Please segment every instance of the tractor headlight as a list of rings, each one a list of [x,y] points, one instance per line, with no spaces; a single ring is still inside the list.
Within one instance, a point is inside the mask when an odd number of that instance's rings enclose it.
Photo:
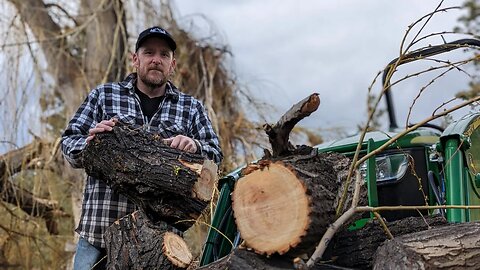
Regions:
[[[407,170],[408,166],[408,158],[406,154],[398,153],[399,154],[394,154],[382,156],[378,156],[375,158],[376,162],[376,176],[377,182],[382,182],[392,180],[396,180],[402,178],[405,174]],[[366,179],[367,171],[367,164],[365,161],[360,167],[360,171],[365,180]]]

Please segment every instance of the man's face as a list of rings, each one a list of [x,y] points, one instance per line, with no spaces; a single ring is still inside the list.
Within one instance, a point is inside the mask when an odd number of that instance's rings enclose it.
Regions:
[[[155,37],[151,37],[144,41],[140,48],[138,50],[133,56],[133,64],[137,71],[138,79],[142,81],[146,85],[152,88],[156,88],[162,86],[167,82],[174,70],[176,62],[172,51],[165,40]]]

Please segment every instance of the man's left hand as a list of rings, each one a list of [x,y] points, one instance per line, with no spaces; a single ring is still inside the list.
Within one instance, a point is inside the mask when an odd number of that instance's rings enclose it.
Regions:
[[[192,153],[196,153],[197,151],[197,146],[194,140],[193,139],[183,135],[179,135],[169,138],[163,140],[166,144],[173,148]]]

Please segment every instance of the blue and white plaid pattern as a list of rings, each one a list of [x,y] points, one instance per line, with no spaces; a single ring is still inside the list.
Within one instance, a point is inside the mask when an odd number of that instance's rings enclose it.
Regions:
[[[136,97],[134,87],[136,79],[136,73],[131,73],[123,82],[103,84],[92,90],[75,114],[62,135],[62,150],[65,157],[74,168],[83,168],[82,151],[85,147],[89,129],[94,128],[97,123],[115,117],[123,122],[135,125],[142,125],[166,138],[181,134],[194,139],[201,145],[200,150],[205,157],[219,163],[223,158],[219,144],[219,140],[213,129],[210,121],[202,104],[194,98],[178,91],[174,85],[169,82],[166,88],[166,93],[160,111],[156,113],[148,124],[140,108],[140,100]],[[116,220],[134,211],[136,206],[125,197],[112,191],[104,182],[88,176],[84,194],[80,223],[76,230],[80,235],[93,245],[105,248],[103,237],[104,230]]]

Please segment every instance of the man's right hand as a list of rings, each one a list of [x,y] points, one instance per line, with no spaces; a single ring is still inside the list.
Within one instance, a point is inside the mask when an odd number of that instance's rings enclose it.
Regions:
[[[93,128],[89,130],[89,134],[86,140],[87,143],[93,139],[95,135],[95,134],[100,133],[107,131],[111,131],[115,125],[115,124],[117,121],[117,119],[113,118],[109,120],[104,120],[99,123],[96,124],[95,128]]]

